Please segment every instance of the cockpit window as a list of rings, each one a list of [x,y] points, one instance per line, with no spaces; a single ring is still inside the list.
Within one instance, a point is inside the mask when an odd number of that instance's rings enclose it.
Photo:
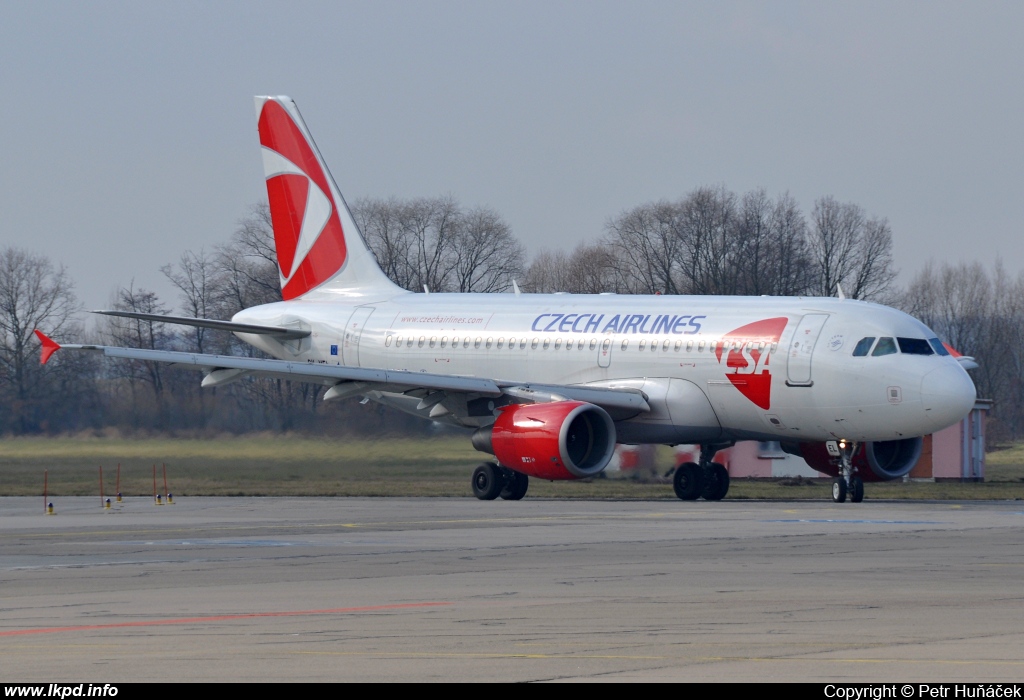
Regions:
[[[853,352],[853,356],[861,357],[862,356],[867,356],[870,349],[875,340],[875,337],[865,337],[858,342]]]
[[[914,338],[908,338],[898,337],[897,340],[901,353],[905,354],[924,355],[930,355],[934,354],[933,349],[927,340]]]
[[[929,340],[931,346],[935,351],[935,353],[941,356],[948,356],[949,352],[938,338],[933,338]]]
[[[872,353],[872,356],[879,356],[897,353],[897,347],[894,339],[890,337],[881,337],[879,340]]]

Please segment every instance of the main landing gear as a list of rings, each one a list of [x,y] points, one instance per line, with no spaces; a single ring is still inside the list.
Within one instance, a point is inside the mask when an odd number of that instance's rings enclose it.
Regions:
[[[709,501],[715,501],[722,500],[728,492],[730,481],[728,472],[722,464],[711,461],[715,453],[725,446],[719,445],[701,445],[700,463],[689,462],[681,464],[675,469],[673,477],[673,486],[676,496],[682,500],[696,500],[701,497]]]
[[[479,465],[474,471],[472,477],[472,489],[475,496],[481,500],[493,500],[499,497],[505,500],[521,500],[525,495],[528,489],[529,479],[527,475],[506,468],[492,462],[487,462]]]
[[[836,503],[844,503],[849,495],[851,503],[862,503],[864,496],[864,486],[863,481],[857,473],[857,469],[853,464],[853,458],[858,446],[856,442],[839,441],[836,447],[840,458],[840,475],[832,481],[832,500]]]

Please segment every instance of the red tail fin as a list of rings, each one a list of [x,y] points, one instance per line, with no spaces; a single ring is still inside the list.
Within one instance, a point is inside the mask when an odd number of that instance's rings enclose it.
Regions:
[[[330,175],[293,101],[286,97],[256,97],[258,123],[270,209],[283,296],[287,301],[319,288],[351,290],[392,286],[380,270],[360,234],[339,190]]]

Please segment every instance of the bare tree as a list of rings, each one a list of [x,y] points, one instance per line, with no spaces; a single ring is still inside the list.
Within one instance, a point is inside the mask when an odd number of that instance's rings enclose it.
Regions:
[[[570,284],[568,274],[568,255],[563,251],[542,250],[535,256],[526,270],[522,287],[524,291],[535,293],[553,293],[570,291]]]
[[[806,224],[794,199],[787,194],[780,195],[774,202],[769,199],[764,189],[747,192],[742,199],[736,224],[738,243],[735,263],[740,272],[737,292],[750,295],[797,295],[806,293],[810,284],[810,262],[806,239]]]
[[[892,267],[892,234],[887,221],[883,219],[869,219],[860,206],[850,203],[841,203],[830,196],[820,198],[816,201],[812,217],[811,248],[817,268],[818,278],[815,291],[822,296],[836,295],[840,284],[847,296],[860,299],[881,300],[888,294],[897,273]]]
[[[409,291],[421,291],[426,287],[433,292],[458,291],[493,292],[507,290],[515,276],[522,274],[524,262],[523,248],[514,238],[509,227],[496,212],[487,208],[476,208],[466,212],[452,196],[406,200],[359,199],[351,210],[380,267],[393,282]]]
[[[413,258],[412,250],[413,240],[402,224],[402,210],[405,205],[394,197],[386,200],[380,199],[363,198],[354,202],[351,211],[368,245],[372,250],[379,265],[388,278],[403,288],[412,289],[413,275],[409,269]]]
[[[182,309],[186,315],[197,318],[217,318],[221,312],[222,302],[225,295],[224,272],[214,258],[201,249],[199,253],[188,251],[182,254],[176,266],[164,265],[161,270],[165,277],[179,289]],[[184,334],[191,339],[190,349],[200,353],[208,352],[204,339],[215,332],[205,328],[191,327]]]
[[[605,292],[624,293],[632,293],[636,287],[628,284],[629,279],[622,274],[623,265],[617,249],[610,245],[600,243],[593,245],[581,243],[573,251],[568,259],[565,271],[566,291],[581,294],[597,294]]]
[[[247,215],[240,220],[230,243],[217,248],[215,259],[218,281],[221,289],[217,296],[223,307],[222,314],[229,316],[245,308],[281,300],[280,274],[276,257],[273,230],[269,207],[265,202],[252,207]]]
[[[683,238],[680,206],[666,201],[636,206],[606,223],[606,243],[614,249],[614,256],[621,260],[623,272],[634,284],[626,284],[628,292],[650,294],[657,293],[678,294],[687,292],[688,282],[684,273],[685,244]]]
[[[79,332],[73,318],[78,306],[72,283],[63,266],[56,266],[47,259],[20,249],[8,247],[0,250],[0,390],[2,394],[0,418],[7,427],[21,433],[38,430],[42,419],[39,406],[42,388],[53,370],[39,366],[39,345],[32,332],[38,328],[58,339]]]
[[[514,237],[510,228],[494,210],[486,208],[476,208],[460,216],[460,221],[452,254],[455,262],[453,274],[454,278],[453,291],[462,292],[503,292],[511,288],[513,279],[523,276],[525,254],[523,247]]]
[[[160,363],[137,360],[129,360],[109,363],[109,372],[114,376],[127,381],[131,394],[134,420],[140,424],[145,420],[144,414],[150,405],[138,392],[139,386],[148,386],[151,393],[146,395],[153,400],[151,405],[155,412],[157,426],[162,429],[166,427],[164,399],[164,378],[163,367]],[[148,349],[171,349],[173,337],[164,323],[131,318],[109,316],[104,318],[102,333],[109,344]],[[112,305],[114,310],[148,314],[166,315],[168,311],[155,292],[134,287],[134,281],[127,287],[122,287],[116,292]]]

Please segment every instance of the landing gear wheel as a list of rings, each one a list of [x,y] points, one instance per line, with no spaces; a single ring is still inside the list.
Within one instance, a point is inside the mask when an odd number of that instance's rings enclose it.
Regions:
[[[832,498],[835,503],[845,503],[847,496],[847,485],[845,479],[841,477],[837,477],[832,482]]]
[[[727,493],[729,488],[730,482],[729,474],[724,465],[717,463],[713,463],[704,471],[704,476],[705,480],[701,495],[705,500],[712,501],[718,501],[723,499]]]
[[[850,499],[852,503],[859,503],[863,501],[864,495],[864,487],[863,480],[859,477],[855,476],[851,478],[850,489]]]
[[[674,490],[678,498],[689,501],[695,500],[700,497],[704,484],[704,472],[696,463],[688,462],[680,465],[676,468],[673,479],[673,484]]]
[[[529,481],[529,477],[525,474],[506,469],[504,486],[499,493],[501,499],[517,501],[522,499],[525,495],[528,489]]]
[[[488,462],[480,465],[474,470],[472,477],[472,489],[475,496],[481,500],[493,500],[498,497],[505,484],[505,480],[497,464]]]

